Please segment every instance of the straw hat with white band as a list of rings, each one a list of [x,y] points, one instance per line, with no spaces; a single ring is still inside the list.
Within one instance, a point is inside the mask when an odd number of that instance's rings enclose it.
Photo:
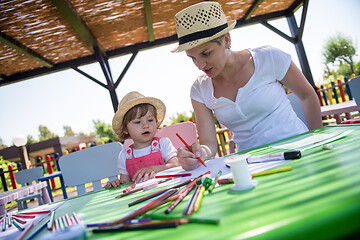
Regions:
[[[177,31],[178,39],[178,45],[171,52],[178,52],[185,51],[221,36],[225,34],[234,28],[236,24],[236,20],[230,21],[228,22],[224,13],[219,3],[207,1],[208,2],[203,2],[193,5],[182,10],[175,15],[175,22]]]
[[[160,127],[160,126],[163,121],[165,116],[166,110],[165,104],[159,99],[151,97],[146,97],[138,92],[134,91],[132,91],[124,96],[118,106],[118,109],[115,114],[112,121],[112,126],[114,131],[117,135],[121,135],[122,133],[122,125],[125,114],[133,107],[137,105],[147,103],[152,105],[155,107],[157,114],[157,126]]]

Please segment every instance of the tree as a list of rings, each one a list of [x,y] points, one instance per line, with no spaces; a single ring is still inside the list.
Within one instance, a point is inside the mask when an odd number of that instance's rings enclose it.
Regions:
[[[117,136],[113,130],[111,124],[108,124],[99,120],[93,120],[95,131],[96,129],[96,133],[100,139],[100,141],[109,142],[113,141],[117,141]]]
[[[342,34],[337,34],[337,35],[329,38],[324,47],[322,52],[325,62],[325,64],[328,70],[329,68],[328,64],[332,63],[335,67],[336,65],[340,66],[345,63],[349,65],[351,71],[350,74],[346,74],[346,75],[350,75],[355,72],[354,67],[353,57],[355,56],[356,52],[355,43],[354,45],[350,37],[345,36]],[[342,71],[346,68],[342,67]]]
[[[39,141],[42,141],[57,137],[59,136],[55,134],[50,131],[46,126],[40,125],[38,129],[39,129]]]
[[[70,126],[63,126],[64,132],[64,136],[75,136],[76,135],[73,131]]]
[[[38,142],[30,135],[28,135],[27,138],[27,142],[28,144],[32,144]]]

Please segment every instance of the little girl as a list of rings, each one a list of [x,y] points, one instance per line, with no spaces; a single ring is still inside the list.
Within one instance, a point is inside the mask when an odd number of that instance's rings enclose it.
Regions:
[[[166,109],[164,103],[159,99],[150,97],[146,97],[137,92],[130,92],[122,99],[114,116],[112,124],[113,129],[119,137],[120,141],[130,138],[134,141],[134,144],[122,150],[119,155],[118,164],[120,175],[120,179],[107,183],[104,188],[116,187],[121,184],[133,181],[137,183],[143,178],[143,182],[153,177],[155,173],[174,167],[180,166],[177,159],[177,151],[168,138],[161,138],[155,137],[157,130],[164,119]]]

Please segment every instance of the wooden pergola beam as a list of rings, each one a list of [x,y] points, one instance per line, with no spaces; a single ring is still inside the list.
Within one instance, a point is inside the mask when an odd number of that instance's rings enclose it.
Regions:
[[[245,14],[244,18],[246,21],[250,19],[253,14],[259,6],[263,1],[264,0],[258,0],[254,1],[250,8],[248,10]]]
[[[151,8],[151,4],[150,0],[144,0],[144,5],[145,15],[147,26],[149,38],[149,42],[153,42],[155,40],[153,28],[152,12]]]
[[[74,8],[69,0],[52,0],[52,1],[55,6],[67,21],[81,38],[87,45],[92,52],[94,52],[94,50],[97,46],[104,53],[103,49],[98,42],[94,36]]]
[[[53,67],[53,63],[43,57],[42,56],[31,49],[23,45],[14,39],[12,38],[0,31],[0,42],[1,42],[10,47],[21,53],[34,60],[49,68]]]

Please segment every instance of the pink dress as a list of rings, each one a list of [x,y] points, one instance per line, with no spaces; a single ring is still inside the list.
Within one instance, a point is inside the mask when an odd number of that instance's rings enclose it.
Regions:
[[[145,155],[141,157],[135,158],[133,154],[133,145],[129,146],[129,147],[126,151],[126,168],[128,172],[131,179],[132,179],[135,173],[140,169],[146,167],[157,165],[163,165],[165,164],[159,148],[159,138],[155,136],[151,144],[151,150],[150,154]]]

